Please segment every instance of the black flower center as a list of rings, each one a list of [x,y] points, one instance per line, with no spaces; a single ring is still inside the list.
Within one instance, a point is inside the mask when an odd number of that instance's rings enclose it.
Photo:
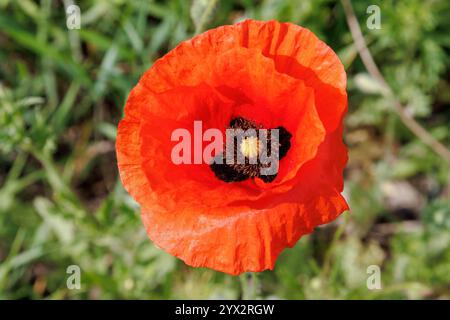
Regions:
[[[276,178],[280,160],[286,155],[291,145],[290,140],[292,136],[284,127],[280,126],[269,130],[254,122],[240,117],[231,120],[227,132],[226,142],[224,144],[224,152],[216,156],[213,162],[210,166],[216,177],[225,182],[237,182],[257,177],[261,178],[266,183],[272,182]]]

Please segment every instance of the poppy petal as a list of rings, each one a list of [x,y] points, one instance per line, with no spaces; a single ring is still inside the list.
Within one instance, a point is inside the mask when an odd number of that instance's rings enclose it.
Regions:
[[[340,193],[343,188],[343,170],[347,161],[347,151],[342,139],[343,128],[342,121],[347,109],[346,78],[344,68],[334,52],[307,29],[288,23],[247,20],[235,25],[216,28],[182,43],[155,63],[143,76],[128,98],[125,108],[125,116],[119,125],[116,146],[120,176],[126,189],[142,206],[142,219],[150,237],[157,245],[191,265],[207,267],[232,274],[273,268],[277,257],[284,248],[293,246],[302,235],[309,233],[319,225],[330,221],[349,208]],[[229,183],[217,179],[207,163],[191,165],[176,165],[170,155],[174,144],[170,137],[175,129],[184,128],[193,136],[192,123],[200,119],[206,128],[217,128],[224,131],[232,117],[242,117],[256,122],[267,128],[284,127],[292,136],[289,150],[280,162],[278,176],[269,184],[259,178]]]

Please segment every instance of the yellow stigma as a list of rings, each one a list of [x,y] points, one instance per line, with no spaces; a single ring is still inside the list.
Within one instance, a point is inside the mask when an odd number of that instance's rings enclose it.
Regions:
[[[244,138],[240,146],[240,150],[245,157],[250,158],[258,156],[259,153],[260,143],[257,138],[258,137],[247,137],[245,138]]]

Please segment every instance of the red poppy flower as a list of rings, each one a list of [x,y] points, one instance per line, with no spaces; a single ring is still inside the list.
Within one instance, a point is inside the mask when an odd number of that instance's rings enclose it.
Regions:
[[[346,76],[343,66],[334,52],[307,29],[288,23],[247,20],[241,23],[213,29],[182,43],[156,62],[142,77],[130,94],[125,107],[125,117],[119,124],[117,142],[118,167],[123,185],[141,206],[141,216],[149,236],[158,246],[192,266],[207,267],[234,275],[246,271],[260,271],[273,268],[277,257],[284,248],[293,246],[302,235],[310,233],[317,226],[331,221],[348,208],[341,194],[343,187],[343,172],[347,159],[347,151],[342,139],[343,128],[342,121],[347,109]],[[228,128],[280,128],[280,158],[277,174],[266,179],[244,163],[242,167],[207,164],[175,164],[170,156],[176,142],[171,141],[171,135],[177,128],[185,128],[194,136],[193,121],[202,121],[203,129],[218,128],[224,131]]]

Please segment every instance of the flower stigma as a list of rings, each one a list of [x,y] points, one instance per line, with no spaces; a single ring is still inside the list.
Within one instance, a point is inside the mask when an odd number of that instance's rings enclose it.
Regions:
[[[261,147],[260,143],[257,137],[245,137],[241,143],[240,146],[240,150],[243,155],[248,158],[252,158],[257,157],[260,151]]]

